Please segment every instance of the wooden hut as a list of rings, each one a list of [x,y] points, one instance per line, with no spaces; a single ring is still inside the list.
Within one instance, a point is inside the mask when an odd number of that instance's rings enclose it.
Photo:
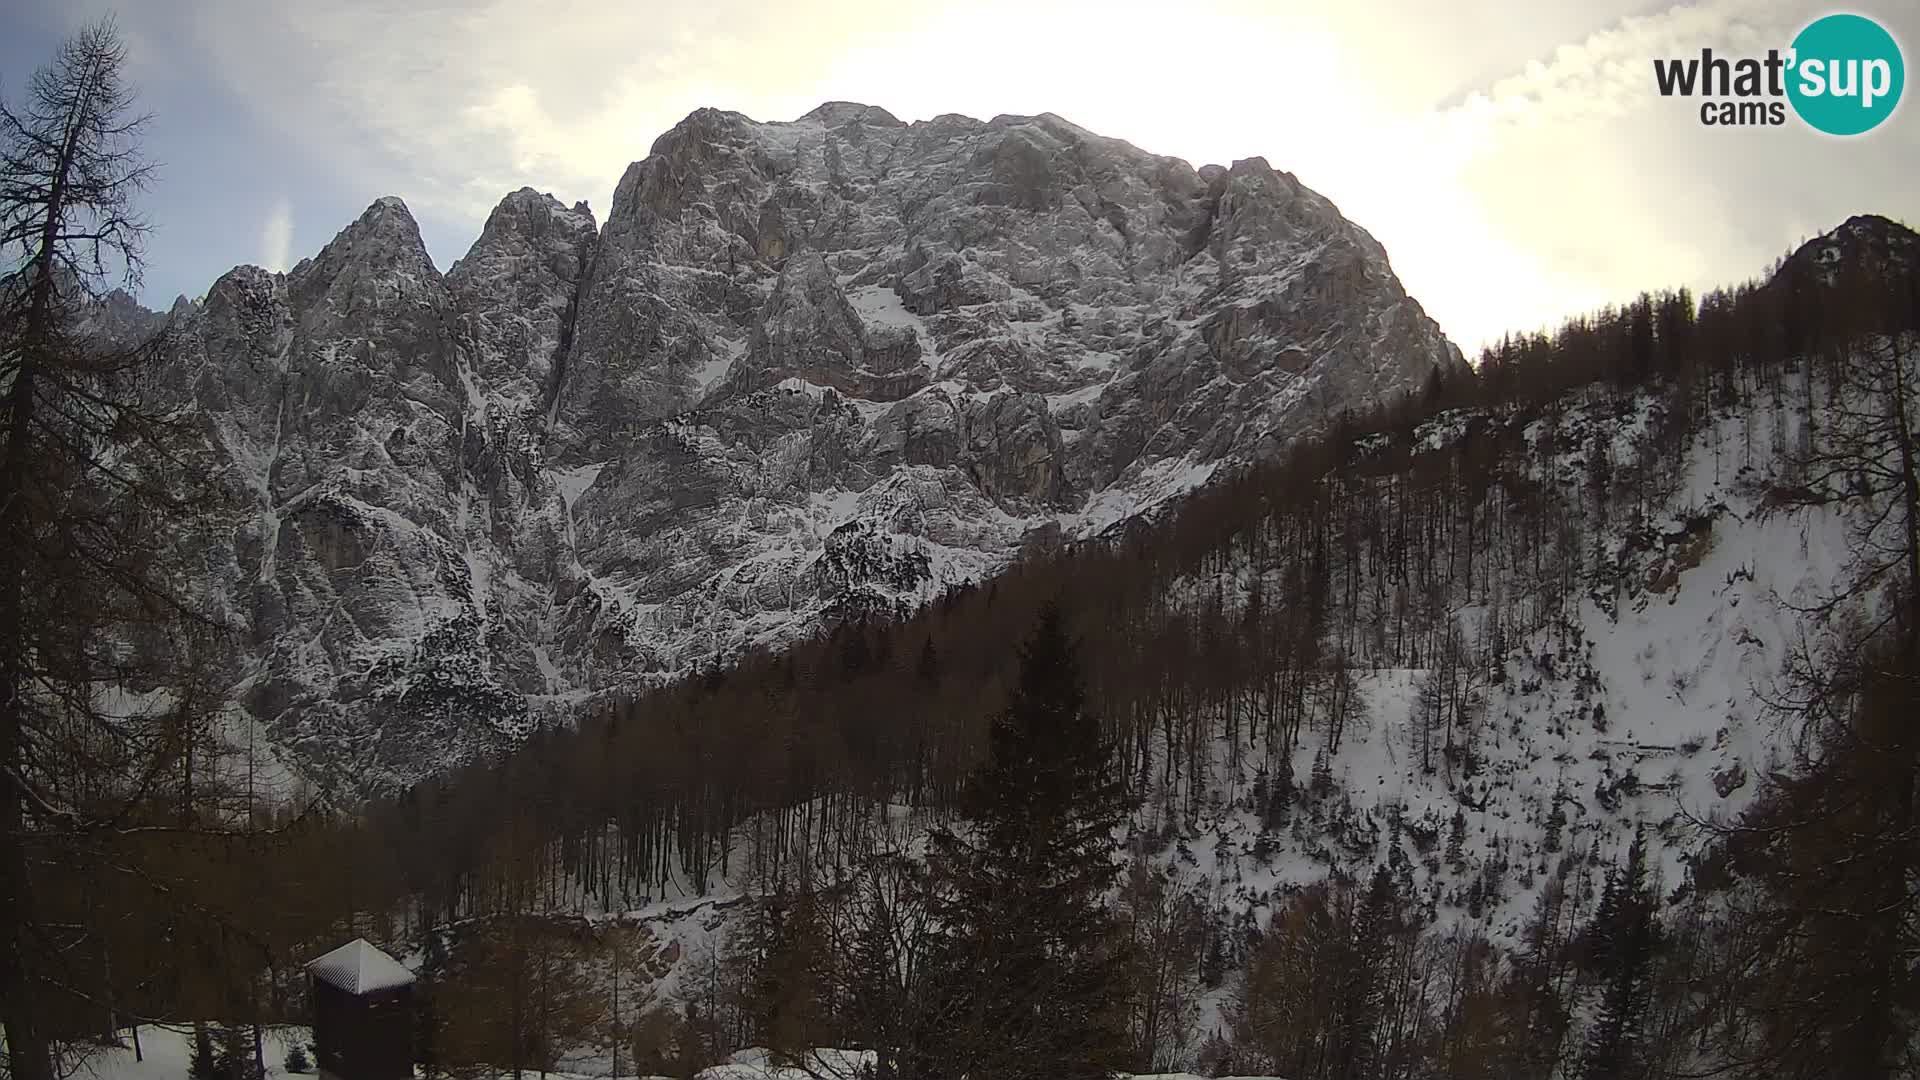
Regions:
[[[357,939],[309,962],[316,1062],[321,1080],[413,1080],[413,974],[395,959],[363,939]]]

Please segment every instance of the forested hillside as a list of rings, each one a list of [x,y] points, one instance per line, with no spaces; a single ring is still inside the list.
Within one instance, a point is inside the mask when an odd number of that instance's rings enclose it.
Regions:
[[[434,779],[355,816],[267,805],[191,762],[153,788],[202,827],[93,836],[124,906],[100,906],[104,879],[51,866],[42,898],[88,929],[50,1012],[70,1037],[134,1016],[268,1021],[300,1013],[299,962],[351,934],[369,934],[419,968],[430,1004],[420,1038],[431,1069],[556,1067],[688,1074],[742,1046],[872,1048],[882,1074],[929,1078],[989,1057],[1008,1073],[1095,1075],[1108,1068],[1316,1077],[1806,1075],[1894,1076],[1912,1068],[1913,803],[1919,492],[1911,402],[1920,311],[1915,234],[1885,219],[1857,218],[1795,252],[1762,281],[1699,298],[1666,292],[1488,350],[1471,376],[1433,380],[1418,397],[1332,418],[1330,434],[1213,484],[1157,517],[1081,543],[1033,545],[1010,571],[901,620],[846,621],[798,647],[752,655],[535,736],[513,755]],[[278,817],[270,839],[219,828]]]

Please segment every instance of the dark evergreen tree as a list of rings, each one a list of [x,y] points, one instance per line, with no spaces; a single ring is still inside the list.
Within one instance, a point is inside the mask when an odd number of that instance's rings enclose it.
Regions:
[[[1647,878],[1644,837],[1638,830],[1624,865],[1609,876],[1591,933],[1593,945],[1591,955],[1600,972],[1601,1000],[1587,1037],[1582,1074],[1587,1080],[1621,1080],[1642,1075],[1643,1026],[1649,1005],[1656,930],[1653,893]]]
[[[947,934],[934,961],[945,998],[936,1006],[947,1020],[934,1067],[940,1075],[1104,1080],[1123,1065],[1127,1047],[1123,989],[1127,965],[1118,924],[1103,902],[1116,874],[1114,834],[1125,808],[1101,724],[1087,711],[1078,658],[1058,607],[1049,605],[1020,655],[1019,673],[1008,705],[991,724],[989,760],[970,778],[962,803],[972,828],[965,834],[937,831],[933,841],[933,873],[942,885],[940,909]]]
[[[425,1075],[430,1078],[440,1072],[440,1033],[443,1027],[435,992],[448,970],[448,958],[445,933],[436,928],[426,931],[423,949],[424,956],[414,989],[415,1058]],[[287,1071],[305,1071],[293,1069],[291,1051]],[[301,1049],[296,1045],[294,1053]]]
[[[769,1047],[784,1060],[796,1060],[810,1045],[817,1045],[821,1035],[825,994],[822,967],[824,952],[818,907],[811,887],[794,890],[781,889],[757,902],[732,951],[744,969],[742,1005],[754,1045]]]
[[[1563,775],[1554,794],[1551,808],[1545,822],[1544,848],[1547,853],[1559,853],[1562,847],[1564,830],[1567,823],[1565,805],[1569,797]]]
[[[1366,893],[1355,912],[1345,946],[1346,957],[1339,976],[1337,1009],[1331,1031],[1330,1066],[1326,1074],[1332,1080],[1359,1080],[1376,1074],[1377,1040],[1383,1003],[1387,956],[1391,948],[1391,937],[1400,930],[1402,907],[1396,876],[1386,863],[1377,866]]]
[[[1515,1011],[1506,1053],[1512,1075],[1550,1075],[1554,1071],[1571,1019],[1567,1000],[1559,989],[1563,944],[1560,918],[1567,900],[1565,881],[1573,861],[1567,856],[1541,887],[1533,914],[1523,930],[1520,950],[1515,954],[1505,992]]]
[[[214,1041],[215,1056],[214,1075],[221,1080],[260,1080],[250,1047],[247,1042],[244,1029],[236,1024],[221,1025]]]
[[[1282,753],[1270,785],[1264,817],[1265,822],[1270,829],[1284,826],[1289,819],[1295,792],[1295,777],[1290,753]]]
[[[931,690],[939,687],[941,676],[941,669],[938,654],[931,636],[927,636],[924,640],[916,666],[916,680],[924,688]]]
[[[1317,752],[1313,763],[1310,782],[1310,789],[1315,799],[1323,799],[1332,793],[1333,781],[1330,758],[1324,748]]]
[[[1229,965],[1228,946],[1228,929],[1222,917],[1225,912],[1214,912],[1207,918],[1204,934],[1204,945],[1200,967],[1200,982],[1210,990],[1217,989],[1224,983]]]
[[[1250,793],[1252,807],[1259,816],[1264,832],[1282,828],[1287,824],[1292,796],[1292,777],[1290,761],[1282,754],[1279,771],[1271,779],[1265,767],[1258,770]]]
[[[1457,808],[1450,824],[1445,854],[1447,861],[1456,873],[1464,872],[1465,866],[1464,844],[1466,837],[1466,821],[1463,808]]]
[[[188,1074],[191,1080],[221,1080],[221,1073],[211,1032],[206,1024],[197,1022],[194,1026],[193,1042],[189,1057]]]

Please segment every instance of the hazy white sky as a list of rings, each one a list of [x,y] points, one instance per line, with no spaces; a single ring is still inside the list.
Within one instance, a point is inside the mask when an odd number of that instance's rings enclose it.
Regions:
[[[525,183],[604,212],[619,172],[688,111],[709,105],[785,120],[835,98],[881,105],[903,119],[1052,111],[1093,130],[1201,165],[1260,154],[1326,195],[1383,241],[1403,282],[1463,347],[1662,285],[1710,286],[1755,275],[1790,245],[1861,211],[1919,222],[1920,114],[1908,106],[1869,137],[1833,140],[1801,128],[1704,129],[1692,105],[1653,92],[1652,57],[1784,48],[1801,25],[1830,9],[1822,0],[1701,0],[1669,7],[1622,0],[1210,0],[1173,4],[980,0],[948,7],[883,0],[818,5],[769,0],[334,0],[322,4],[249,0],[146,0],[119,10],[156,123],[151,149],[169,167],[150,205],[158,225],[147,292],[150,303],[198,292],[237,261],[282,267],[315,250],[377,195],[398,194],[410,203],[442,268],[463,253],[499,196]],[[29,0],[0,16],[0,85],[10,95],[69,27],[110,7],[95,0]],[[1881,20],[1905,43],[1920,42],[1920,3],[1879,0],[1853,9]]]

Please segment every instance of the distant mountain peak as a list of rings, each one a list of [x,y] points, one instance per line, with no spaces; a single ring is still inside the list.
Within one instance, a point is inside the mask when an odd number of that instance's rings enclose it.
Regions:
[[[1898,221],[1876,214],[1859,214],[1850,217],[1837,227],[1803,244],[1790,255],[1780,273],[1789,276],[1796,272],[1817,274],[1821,279],[1831,281],[1841,267],[1853,267],[1870,274],[1883,274],[1891,270],[1909,273],[1920,267],[1920,234]]]
[[[318,277],[331,282],[347,264],[378,265],[389,268],[398,267],[405,273],[424,273],[438,276],[427,251],[416,221],[403,200],[396,196],[383,196],[370,204],[355,221],[342,230],[314,257],[302,260],[287,274],[291,279],[302,280]]]

